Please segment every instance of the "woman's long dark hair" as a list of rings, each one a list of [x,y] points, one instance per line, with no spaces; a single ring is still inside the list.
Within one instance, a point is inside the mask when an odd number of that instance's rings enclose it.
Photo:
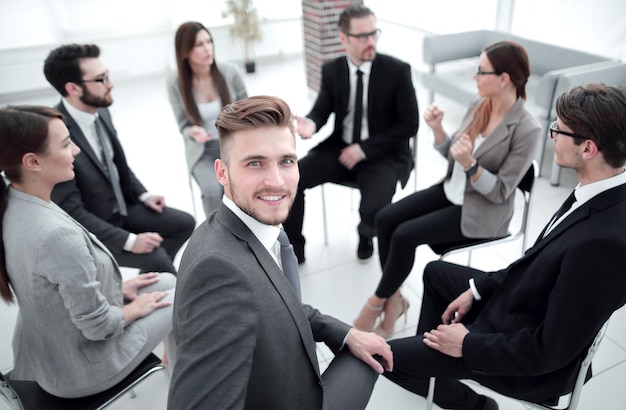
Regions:
[[[213,38],[207,28],[199,22],[185,22],[177,30],[175,37],[175,48],[178,73],[178,79],[185,112],[192,124],[202,126],[203,122],[196,103],[193,96],[192,83],[193,74],[188,59],[189,54],[195,45],[197,33],[203,30],[207,32]],[[223,107],[231,102],[231,97],[225,80],[217,65],[214,54],[213,62],[210,67],[211,74],[221,100]]]
[[[53,108],[41,106],[8,106],[0,110],[0,164],[0,170],[9,181],[16,182],[21,182],[22,178],[21,162],[24,155],[28,153],[44,154],[48,148],[48,134],[50,121],[55,118],[63,119],[62,114]],[[9,285],[9,279],[6,267],[6,258],[3,237],[3,220],[8,204],[8,189],[3,177],[0,175],[0,297],[8,303],[13,302],[14,297]]]

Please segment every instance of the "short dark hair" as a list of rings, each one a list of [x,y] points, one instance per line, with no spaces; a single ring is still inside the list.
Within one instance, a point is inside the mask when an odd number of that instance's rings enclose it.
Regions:
[[[79,83],[82,79],[83,72],[80,67],[80,59],[85,58],[97,58],[100,54],[100,50],[98,46],[93,44],[70,44],[58,47],[50,52],[44,63],[44,74],[49,83],[64,97],[68,94],[65,88],[65,84],[69,82]]]
[[[622,167],[626,162],[626,88],[622,86],[613,86],[598,82],[592,82],[568,88],[558,98],[556,104],[556,112],[561,121],[576,134],[587,137],[593,140],[609,166],[616,168]],[[575,138],[576,145],[580,144],[585,140],[582,138]]]
[[[228,166],[229,162],[229,143],[232,136],[235,132],[266,127],[287,127],[295,138],[294,119],[290,107],[284,100],[273,96],[260,95],[251,97],[226,105],[219,114],[216,120],[216,127],[218,132],[220,145],[220,157]]]
[[[339,30],[345,33],[348,33],[350,29],[350,23],[353,18],[362,18],[370,16],[375,16],[374,12],[370,9],[364,5],[360,4],[356,4],[348,7],[342,11],[339,17],[338,24]]]

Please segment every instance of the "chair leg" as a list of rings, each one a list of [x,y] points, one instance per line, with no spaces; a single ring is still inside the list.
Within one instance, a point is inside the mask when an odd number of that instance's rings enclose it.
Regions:
[[[426,410],[432,410],[433,406],[434,397],[435,381],[435,377],[431,377],[429,381],[428,396],[427,394],[426,401]]]
[[[325,199],[325,194],[324,183],[319,186],[321,187],[322,203],[323,228],[324,234],[324,244],[328,246],[327,216],[326,212]]]

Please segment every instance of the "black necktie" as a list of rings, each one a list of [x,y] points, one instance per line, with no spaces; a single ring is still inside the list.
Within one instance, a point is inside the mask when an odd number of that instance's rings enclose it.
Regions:
[[[363,105],[363,80],[362,78],[363,72],[357,69],[356,93],[354,107],[354,117],[353,130],[352,143],[356,143],[360,142],[361,138],[362,115]]]
[[[537,242],[543,238],[548,229],[566,213],[572,206],[576,202],[575,191],[572,191],[570,195],[566,199],[562,205],[552,217],[548,223],[544,228],[538,238]]]
[[[112,155],[105,141],[105,134],[106,132],[103,128],[99,117],[96,117],[94,124],[97,138],[99,143],[102,160],[102,163],[106,171],[112,186],[120,215],[125,216],[127,215],[127,208],[121,189],[118,170],[112,159]]]
[[[282,228],[278,237],[278,241],[280,245],[280,256],[284,275],[294,290],[299,300],[301,300],[301,295],[299,277],[299,272],[297,259],[294,252],[293,247],[290,243],[287,235]]]

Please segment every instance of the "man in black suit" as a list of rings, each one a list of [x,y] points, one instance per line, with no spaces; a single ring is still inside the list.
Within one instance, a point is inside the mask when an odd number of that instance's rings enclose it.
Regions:
[[[140,268],[142,272],[176,272],[172,262],[178,250],[190,236],[195,226],[194,217],[184,212],[166,207],[164,197],[150,194],[136,177],[128,165],[107,107],[112,104],[111,90],[114,86],[109,77],[108,71],[99,58],[100,51],[97,45],[81,45],[73,44],[59,47],[51,51],[44,64],[44,73],[48,81],[63,97],[60,103],[55,106],[63,115],[73,141],[81,150],[74,163],[75,179],[57,185],[52,192],[52,199],[107,246],[120,265]]]
[[[409,65],[389,56],[377,54],[375,46],[381,30],[377,29],[374,13],[364,5],[353,5],[342,11],[338,22],[340,42],[345,46],[346,55],[323,65],[320,91],[313,108],[306,118],[297,117],[297,132],[304,138],[309,138],[326,123],[331,113],[335,114],[334,130],[331,135],[308,153],[299,163],[301,177],[295,202],[285,226],[300,263],[305,261],[304,245],[305,241],[302,231],[304,212],[304,190],[326,182],[355,182],[361,192],[358,257],[363,260],[371,257],[373,250],[372,239],[375,235],[375,214],[391,201],[399,180],[405,186],[414,163],[409,146],[409,139],[416,134],[418,127],[418,108]]]
[[[489,273],[443,262],[433,262],[426,267],[424,274],[424,298],[416,337],[390,341],[394,355],[394,370],[385,376],[408,390],[426,395],[428,376],[437,377],[434,401],[443,408],[466,409],[498,409],[495,400],[477,394],[457,379],[472,379],[505,395],[539,403],[571,392],[583,357],[605,321],[626,302],[626,186],[626,89],[596,83],[590,83],[567,90],[557,99],[556,108],[558,117],[549,130],[554,141],[557,165],[575,170],[579,184],[571,196],[550,221],[534,245],[519,259],[503,270]]]

